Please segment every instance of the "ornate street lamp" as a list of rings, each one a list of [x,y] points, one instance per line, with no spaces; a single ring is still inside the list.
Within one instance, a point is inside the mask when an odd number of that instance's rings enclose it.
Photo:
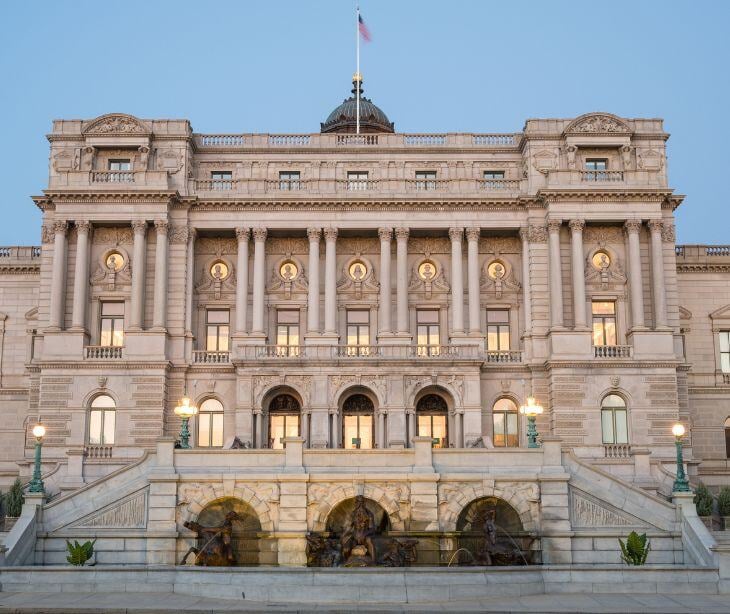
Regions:
[[[528,440],[528,448],[536,448],[540,447],[537,441],[538,433],[536,427],[536,416],[542,414],[544,410],[542,406],[538,403],[534,397],[529,396],[525,405],[519,407],[520,413],[527,416],[528,422],[527,436]]]
[[[29,484],[28,492],[44,494],[44,484],[41,475],[41,456],[42,440],[46,433],[46,427],[39,422],[32,428],[32,433],[36,439],[35,448],[34,469],[32,478]]]
[[[190,433],[188,426],[189,419],[198,413],[198,408],[194,405],[189,397],[185,394],[174,409],[174,413],[180,417],[182,421],[180,435],[180,447],[184,449],[190,449],[189,441]]]
[[[684,469],[682,447],[682,438],[685,433],[685,429],[684,425],[680,423],[676,423],[672,428],[672,432],[675,437],[676,453],[676,461],[677,465],[676,472],[676,478],[673,485],[673,492],[690,492],[689,484]]]

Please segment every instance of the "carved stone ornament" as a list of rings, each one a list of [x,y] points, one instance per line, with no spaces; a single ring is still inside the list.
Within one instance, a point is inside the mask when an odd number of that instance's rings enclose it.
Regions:
[[[647,527],[644,522],[626,512],[577,489],[570,488],[570,501],[571,525],[575,528],[599,528],[622,527]]]
[[[652,149],[642,150],[638,155],[638,167],[643,170],[654,170],[654,171],[662,169],[664,165],[664,157],[662,152]]]
[[[72,523],[63,528],[86,529],[141,529],[146,527],[147,521],[147,488],[125,497],[106,506]]]
[[[97,292],[105,290],[112,291],[119,289],[118,286],[129,286],[131,283],[132,269],[128,253],[122,247],[115,246],[103,252],[91,277],[91,283]]]
[[[217,257],[207,260],[201,271],[200,281],[195,287],[196,292],[200,295],[206,294],[210,299],[219,300],[225,295],[229,295],[235,292],[236,284],[234,265],[226,259],[217,256]]]
[[[573,121],[565,130],[566,134],[576,133],[583,134],[595,134],[608,133],[612,134],[621,133],[629,133],[632,131],[625,122],[619,118],[612,115],[596,113],[582,116]]]
[[[432,254],[451,254],[451,249],[449,241],[444,237],[414,237],[409,242],[409,252],[413,253]]]
[[[281,259],[274,265],[268,287],[269,293],[283,292],[285,300],[290,300],[293,293],[302,292],[306,292],[308,288],[308,280],[305,274],[305,270],[301,261],[290,253],[286,253],[283,259]]]
[[[122,135],[137,134],[149,134],[150,132],[146,126],[138,119],[130,115],[120,114],[109,114],[100,117],[92,121],[83,131],[84,134]]]
[[[600,290],[606,290],[620,288],[622,293],[627,281],[627,278],[618,257],[613,251],[604,247],[600,247],[589,252],[586,258],[584,267],[585,271],[585,277],[587,285],[600,286]]]
[[[675,227],[673,223],[663,222],[662,225],[662,241],[669,243],[675,243],[676,239],[675,231]]]
[[[161,150],[157,149],[156,152],[156,161],[157,170],[165,171],[169,174],[175,174],[183,168],[184,164],[184,159],[182,155],[174,150],[170,149]]]
[[[53,169],[57,172],[67,172],[74,169],[74,149],[63,149],[53,156]]]
[[[133,233],[131,227],[102,227],[100,228],[96,228],[93,237],[93,243],[97,245],[110,246],[114,246],[131,245],[133,242]]]
[[[543,243],[547,242],[548,236],[547,227],[543,225],[530,225],[528,237],[530,242],[535,243]]]
[[[443,267],[439,261],[430,257],[430,253],[426,253],[424,259],[416,261],[412,268],[409,283],[409,292],[423,292],[425,299],[431,299],[434,292],[443,294],[448,293],[450,287],[446,279]]]
[[[494,293],[497,299],[501,299],[504,293],[511,293],[518,292],[521,287],[521,285],[514,276],[514,270],[507,260],[501,259],[494,259],[486,263],[482,268],[480,279],[480,286],[483,292],[487,292]]]
[[[521,253],[521,244],[518,237],[485,237],[480,240],[479,247],[479,253],[484,254],[492,254],[496,255],[505,254],[517,254]]]
[[[620,227],[614,226],[587,226],[584,232],[584,241],[588,244],[596,244],[600,247],[604,247],[609,244],[623,245],[623,238]]]
[[[269,255],[290,255],[294,254],[299,255],[304,255],[308,254],[309,248],[309,243],[308,239],[302,238],[270,238],[266,243],[266,253]]]
[[[52,225],[48,224],[43,224],[41,228],[41,244],[48,244],[53,243],[54,239],[54,231]]]
[[[553,151],[547,150],[540,150],[533,157],[533,167],[539,172],[546,175],[548,172],[557,168],[557,156]]]
[[[342,269],[340,278],[337,284],[338,295],[342,295],[351,294],[353,298],[360,300],[366,295],[373,295],[379,293],[379,284],[375,277],[375,271],[373,265],[370,260],[363,257],[357,251],[354,257],[347,260]]]
[[[169,240],[170,244],[186,244],[188,240],[189,233],[189,229],[187,225],[171,225],[169,232]]]
[[[641,228],[642,228],[642,224],[641,220],[626,220],[624,224],[624,228],[627,234],[636,233],[640,232]]]
[[[197,239],[195,246],[195,253],[202,255],[214,255],[220,257],[226,255],[235,255],[237,252],[237,242],[232,238],[206,237]]]
[[[328,388],[330,405],[334,407],[338,406],[338,400],[342,393],[349,388],[356,387],[361,387],[373,390],[383,403],[387,403],[386,394],[386,381],[380,376],[375,376],[355,374],[353,375],[339,375],[329,376],[328,381]]]

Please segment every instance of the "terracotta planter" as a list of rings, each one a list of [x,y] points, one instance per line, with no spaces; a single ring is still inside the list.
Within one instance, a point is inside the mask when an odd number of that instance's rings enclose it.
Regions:
[[[4,527],[3,527],[5,532],[9,532],[13,527],[19,518],[15,517],[5,517],[4,520]]]

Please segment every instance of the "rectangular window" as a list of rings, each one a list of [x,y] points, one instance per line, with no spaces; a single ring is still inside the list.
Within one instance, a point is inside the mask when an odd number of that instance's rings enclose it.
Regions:
[[[301,188],[300,175],[300,171],[279,171],[279,190],[298,190]]]
[[[510,339],[509,310],[503,309],[487,309],[487,351],[508,351],[510,348]]]
[[[356,414],[348,414],[344,416],[343,433],[343,447],[346,449],[373,449],[373,419],[372,415]]]
[[[198,421],[198,447],[223,447],[223,412],[200,412],[197,417]]]
[[[432,356],[439,355],[440,351],[440,341],[439,310],[417,310],[417,354],[420,356]]]
[[[108,171],[131,171],[131,161],[128,159],[110,159],[108,162]]]
[[[231,190],[233,185],[232,178],[232,171],[212,171],[211,174],[212,185],[212,189],[217,190]]]
[[[283,449],[284,445],[282,439],[288,437],[300,437],[300,416],[287,414],[273,414],[270,416],[269,447],[272,449]]]
[[[89,413],[89,445],[113,445],[115,432],[115,409],[92,409]]]
[[[419,437],[428,437],[432,438],[434,448],[448,448],[447,429],[447,415],[417,415],[417,433]]]
[[[505,175],[504,171],[488,170],[483,172],[483,180],[499,180],[504,179]]]
[[[277,355],[282,356],[299,356],[299,351],[300,340],[299,333],[299,318],[300,314],[298,310],[277,310]]]
[[[617,345],[615,302],[611,301],[592,301],[592,308],[593,336],[593,346],[613,346]]]
[[[370,342],[369,327],[370,314],[369,310],[347,310],[346,314],[347,330],[347,355],[368,355]]]
[[[347,176],[347,190],[368,190],[368,171],[348,171]]]
[[[719,334],[720,358],[720,368],[723,373],[730,373],[730,331],[720,331]]]
[[[423,190],[428,190],[435,189],[436,185],[436,178],[437,174],[436,171],[416,171],[415,175],[416,183],[416,189]]]
[[[210,352],[229,352],[230,314],[229,310],[215,309],[210,309],[206,311],[206,350]]]
[[[627,413],[625,409],[604,408],[601,413],[603,444],[624,444],[628,443]]]
[[[101,302],[100,330],[100,340],[99,342],[101,346],[110,346],[119,347],[123,346],[124,340],[124,302]]]
[[[590,158],[585,160],[585,170],[590,171],[606,171],[608,164],[608,160],[604,158]]]

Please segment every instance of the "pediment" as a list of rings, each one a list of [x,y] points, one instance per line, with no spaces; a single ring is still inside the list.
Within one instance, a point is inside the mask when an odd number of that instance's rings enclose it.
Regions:
[[[114,113],[101,116],[91,121],[82,131],[84,135],[123,136],[138,136],[149,135],[151,131],[142,121],[132,115]]]
[[[730,304],[722,307],[710,313],[709,316],[712,319],[730,319]]]
[[[687,309],[681,306],[679,306],[679,315],[680,319],[687,320],[693,319],[692,318],[692,313]]]
[[[598,135],[607,134],[630,134],[632,131],[628,125],[620,118],[614,115],[606,113],[590,113],[581,116],[572,121],[565,130],[564,134]]]

